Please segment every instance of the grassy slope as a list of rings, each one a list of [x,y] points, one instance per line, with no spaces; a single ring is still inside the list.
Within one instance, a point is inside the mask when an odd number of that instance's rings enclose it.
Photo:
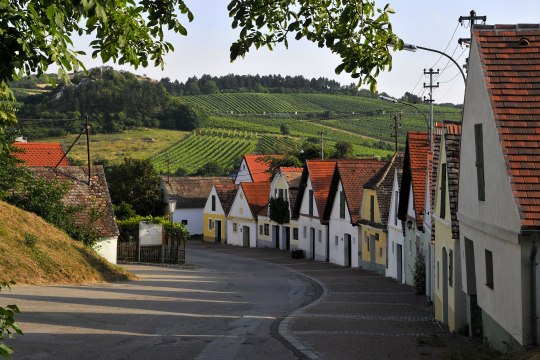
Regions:
[[[92,159],[106,159],[112,164],[121,162],[126,157],[141,159],[148,158],[175,144],[189,135],[189,132],[176,131],[172,130],[140,128],[126,131],[116,134],[91,134],[91,153]],[[86,161],[86,142],[83,136],[77,143],[69,153],[69,157],[79,160]],[[75,139],[77,135],[69,135],[64,137],[44,139],[47,141],[62,142],[65,152]]]
[[[20,284],[52,284],[85,283],[108,281],[121,281],[133,278],[131,274],[120,268],[105,261],[92,250],[73,240],[64,233],[46,222],[35,214],[27,212],[0,201],[0,265],[0,280],[7,281],[13,280]],[[34,246],[28,246],[25,241],[25,237],[28,233],[38,238]]]

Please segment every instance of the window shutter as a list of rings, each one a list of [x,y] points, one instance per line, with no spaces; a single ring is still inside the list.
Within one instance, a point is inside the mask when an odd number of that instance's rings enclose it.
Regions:
[[[474,130],[475,132],[475,138],[476,160],[477,175],[478,195],[478,200],[485,201],[485,189],[484,168],[483,145],[483,135],[482,124],[475,124]]]
[[[345,219],[345,196],[343,191],[340,191],[340,217],[341,219]]]
[[[309,190],[309,216],[313,216],[313,190]]]
[[[215,195],[212,195],[212,211],[216,211],[216,200]]]
[[[442,164],[441,175],[441,182],[440,203],[440,216],[443,220],[445,218],[446,202],[446,182],[447,168],[447,164],[445,163],[446,164]]]
[[[374,223],[374,196],[370,196],[370,222]]]

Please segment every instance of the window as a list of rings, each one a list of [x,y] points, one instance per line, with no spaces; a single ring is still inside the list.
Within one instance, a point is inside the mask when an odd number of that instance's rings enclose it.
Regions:
[[[340,191],[340,211],[340,217],[341,219],[345,219],[345,196],[343,191]]]
[[[263,235],[263,225],[261,225],[263,224],[259,225],[259,234],[262,235]]]
[[[279,195],[278,193],[279,198],[283,198],[282,199],[284,198],[284,193],[283,189],[279,189]]]
[[[449,252],[449,286],[453,287],[453,252],[451,249]]]
[[[299,229],[297,228],[293,228],[293,238],[294,240],[298,240],[299,234],[298,235]]]
[[[382,251],[383,250],[381,246],[379,249],[379,255],[381,258],[383,254]]]
[[[338,237],[336,234],[335,239],[335,246],[338,246]]]
[[[213,229],[213,221],[214,220],[210,219],[208,221],[208,229],[211,230]]]
[[[474,128],[475,136],[476,167],[477,171],[477,177],[478,199],[480,201],[485,201],[485,189],[484,168],[483,145],[483,135],[482,124],[475,124]]]
[[[494,288],[494,284],[493,263],[493,257],[492,252],[486,249],[485,252],[485,263],[486,269],[485,274],[486,272],[486,286],[493,290]]]
[[[264,224],[264,235],[267,235],[268,237],[269,233],[269,224]]]
[[[319,240],[317,241],[322,242],[322,230],[319,230],[318,233],[319,237],[318,238]]]
[[[237,232],[237,223],[233,223],[233,232]]]
[[[398,224],[398,216],[399,198],[399,192],[397,191],[395,191],[395,195],[394,208],[395,206],[394,213],[394,225],[397,226]]]
[[[374,222],[374,197],[372,194],[370,197],[370,222]]]
[[[367,246],[367,250],[369,253],[370,249],[370,237],[367,236],[367,233],[365,233],[365,238]]]
[[[181,224],[184,225],[188,225],[188,220],[181,220]]]
[[[305,225],[303,228],[303,237],[306,238],[307,236],[307,229]]]
[[[309,216],[313,216],[313,190],[309,190]]]
[[[445,217],[446,203],[446,187],[447,165],[445,162],[443,165],[442,163],[441,176],[441,182],[440,203],[440,218],[444,219]]]
[[[215,195],[212,195],[212,211],[216,211],[216,199]]]

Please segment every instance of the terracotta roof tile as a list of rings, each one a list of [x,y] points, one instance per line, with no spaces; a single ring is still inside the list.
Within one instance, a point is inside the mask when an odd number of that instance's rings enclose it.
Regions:
[[[267,182],[271,180],[272,175],[269,171],[270,167],[267,160],[273,158],[282,158],[282,155],[245,155],[244,157],[253,182]]]
[[[279,170],[283,175],[289,187],[289,189],[294,188],[298,188],[300,182],[303,169],[304,168],[294,167],[281,167]]]
[[[30,167],[41,166],[55,166],[60,162],[60,166],[68,166],[70,165],[67,158],[61,159],[64,155],[64,151],[60,143],[50,143],[28,142],[27,143],[21,142],[13,143],[14,148],[21,150],[21,152],[17,151],[12,154],[25,163]]]
[[[88,180],[87,167],[75,166],[65,166],[56,168],[50,167],[32,167],[31,171],[37,176],[45,178],[49,180],[55,180],[69,184],[70,188],[63,200],[64,204],[78,208],[74,215],[74,221],[77,225],[84,226],[92,226],[99,237],[110,237],[117,236],[119,233],[115,218],[104,171],[102,165],[92,166],[92,173],[91,184],[88,186]],[[98,215],[97,219],[92,221],[90,217]]]
[[[306,167],[312,184],[315,201],[321,221],[324,217],[327,202],[329,198],[330,189],[336,164],[336,161],[332,160],[306,160]]]
[[[540,186],[537,175],[526,171],[540,169],[540,155],[538,143],[540,131],[540,54],[540,24],[521,24],[514,25],[475,26],[473,36],[478,48],[483,69],[485,82],[489,95],[494,116],[514,195],[524,227],[540,227],[540,222],[537,209],[530,205],[529,199],[539,200]]]
[[[252,213],[256,219],[257,215],[267,206],[269,202],[270,182],[254,182],[252,183],[243,183],[239,186],[241,186],[246,197],[246,199],[250,207]]]
[[[234,184],[233,178],[227,177],[176,177],[162,176],[161,181],[162,187],[167,198],[175,199],[177,203],[176,207],[179,209],[184,208],[203,208],[205,205],[212,188],[212,186],[219,184]]]

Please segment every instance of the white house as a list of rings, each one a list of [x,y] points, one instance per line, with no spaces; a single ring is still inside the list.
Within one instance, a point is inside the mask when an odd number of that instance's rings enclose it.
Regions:
[[[69,184],[69,189],[63,199],[63,203],[70,206],[75,206],[77,209],[73,216],[74,223],[99,238],[94,247],[97,253],[110,262],[116,265],[117,259],[117,244],[119,232],[116,222],[103,167],[100,165],[91,167],[91,179],[88,178],[88,174],[87,167],[75,166],[62,166],[55,169],[54,167],[31,167],[30,169],[34,175],[44,178],[48,180],[53,180]]]
[[[463,287],[467,295],[468,319],[473,335],[483,331],[483,336],[493,347],[505,351],[517,346],[537,344],[539,335],[540,293],[537,250],[540,231],[540,102],[539,97],[540,25],[478,25],[473,28],[463,114],[460,162],[458,213]]]
[[[414,273],[414,265],[419,251],[424,255],[430,250],[423,247],[422,238],[423,236],[428,164],[428,155],[430,151],[429,138],[427,132],[415,132],[409,131],[407,134],[406,146],[404,158],[402,178],[400,186],[398,214],[398,218],[405,223],[404,251],[405,263],[405,283],[409,285],[414,285],[413,275]]]
[[[203,211],[212,188],[215,184],[233,184],[233,179],[228,177],[193,177],[161,176],[161,187],[163,191],[163,199],[165,204],[170,200],[176,200],[176,208],[172,217],[173,221],[184,224],[192,235],[203,235],[204,231],[203,221],[204,222]]]
[[[213,185],[203,210],[203,223],[204,229],[203,240],[209,242],[226,243],[226,226],[227,222],[226,217],[230,209],[239,186],[232,183],[227,183],[225,184],[217,184]]]
[[[303,171],[293,217],[298,219],[299,233],[299,249],[303,250],[306,258],[322,261],[329,261],[329,242],[328,219],[325,215],[331,185],[336,162],[331,160],[307,160]]]
[[[398,283],[405,284],[405,266],[404,235],[403,222],[398,217],[399,193],[402,171],[403,167],[397,166],[394,169],[390,204],[388,216],[388,266],[385,275],[396,280]]]
[[[360,219],[360,212],[363,195],[363,191],[364,185],[378,173],[384,166],[385,162],[373,159],[356,159],[352,160],[337,160],[328,201],[330,207],[329,218],[330,245],[329,246],[329,261],[339,265],[351,267],[359,267],[360,236],[358,223]]]
[[[235,180],[235,184],[239,184],[245,182],[270,182],[272,175],[270,172],[270,165],[268,160],[274,158],[281,158],[283,155],[256,155],[253,154],[249,155],[245,155],[243,158]]]
[[[299,236],[298,225],[298,221],[291,218],[292,210],[294,207],[298,192],[302,172],[302,168],[292,167],[280,167],[271,182],[269,194],[270,200],[280,198],[287,200],[289,222],[280,224],[270,219],[270,206],[260,214],[258,219],[259,225],[258,242],[258,246],[278,248],[284,250],[297,249]]]
[[[270,182],[265,182],[257,183],[248,182],[241,183],[236,194],[227,217],[227,243],[233,245],[247,247],[257,247],[257,220],[258,214],[268,205],[268,196],[270,188]]]

